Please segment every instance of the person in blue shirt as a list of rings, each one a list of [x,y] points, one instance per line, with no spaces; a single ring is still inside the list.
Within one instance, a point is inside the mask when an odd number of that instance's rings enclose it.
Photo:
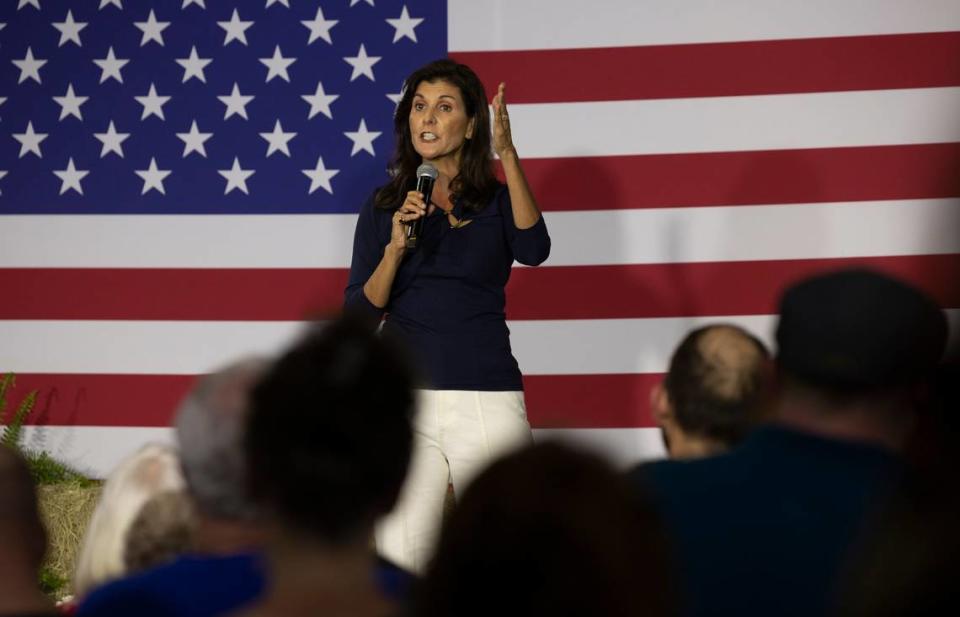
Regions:
[[[935,301],[923,292],[885,274],[860,268],[821,273],[792,285],[782,296],[776,333],[774,416],[769,424],[754,431],[738,447],[717,456],[684,461],[660,461],[641,465],[628,474],[639,493],[654,496],[673,545],[688,615],[699,617],[737,615],[811,616],[832,614],[844,574],[902,477],[905,469],[904,447],[925,410],[921,404],[947,340],[947,320]]]
[[[377,544],[381,553],[414,572],[424,570],[440,523],[449,480],[459,494],[474,475],[499,454],[532,440],[525,409],[521,373],[511,349],[505,314],[505,288],[514,261],[537,266],[548,257],[551,245],[546,226],[523,172],[513,143],[502,83],[493,101],[492,124],[483,85],[470,67],[442,59],[419,69],[408,77],[394,118],[396,148],[390,166],[392,181],[375,191],[361,209],[357,222],[349,282],[345,292],[345,307],[364,311],[408,343],[425,382],[418,392],[414,460],[398,508],[378,527]],[[423,163],[431,163],[439,173],[428,200],[416,190],[416,169]],[[423,217],[423,226],[417,248],[407,249],[407,225]],[[502,163],[506,186],[495,179],[490,146]]]

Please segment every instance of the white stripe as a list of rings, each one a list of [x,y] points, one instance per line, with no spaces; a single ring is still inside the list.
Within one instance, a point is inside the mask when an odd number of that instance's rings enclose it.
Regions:
[[[546,219],[552,242],[551,255],[546,264],[552,266],[650,263],[678,263],[757,260],[800,259],[958,253],[960,248],[960,199],[930,199],[749,206],[647,209],[586,212],[548,212]]]
[[[251,355],[273,356],[294,340],[303,325],[298,322],[177,321],[91,320],[0,320],[0,364],[4,370],[22,373],[195,375],[212,371],[237,359]]]
[[[511,106],[511,122],[515,142],[521,157],[535,158],[812,148],[948,142],[960,140],[960,88],[911,89],[631,101],[613,101],[580,103],[518,104]]]
[[[953,253],[960,251],[960,199],[930,199],[775,205],[561,212],[548,212],[545,216],[553,244],[547,266],[791,259]],[[324,225],[324,215],[292,217],[190,216],[175,217],[105,216],[0,216],[5,239],[0,245],[0,267],[201,268],[349,268],[352,249],[340,245],[346,228],[355,224],[356,216],[335,217],[333,225]],[[300,241],[308,229],[311,242]]]
[[[588,3],[576,0],[451,0],[448,4],[449,50],[454,51],[576,48],[845,36],[915,32],[947,31],[960,29],[960,4],[954,0],[789,0],[684,0],[679,2],[666,0],[598,0]]]
[[[357,215],[319,215],[144,215],[140,216],[108,215],[22,215],[0,216],[3,240],[0,244],[0,267],[186,267],[193,268],[248,267],[252,268],[345,267],[349,265]]]
[[[776,315],[753,315],[749,316],[707,316],[672,318],[589,320],[555,320],[510,322],[511,340],[515,356],[525,375],[621,374],[626,373],[665,373],[669,368],[669,362],[675,348],[690,331],[703,326],[722,323],[737,325],[757,337],[775,354],[774,333],[777,319]],[[946,314],[950,328],[951,347],[960,344],[960,309],[946,309]]]
[[[246,355],[274,355],[293,340],[302,325],[294,322],[99,321],[13,321],[0,321],[0,366],[15,373],[192,375],[207,372]],[[705,317],[607,320],[559,320],[510,322],[511,340],[515,354],[525,374],[550,374],[662,372],[666,368],[672,348],[688,329],[719,319]],[[751,316],[721,320],[737,323],[757,333],[768,333],[772,318]]]
[[[522,371],[528,375],[620,374],[631,373],[662,373],[668,370],[670,358],[675,348],[688,332],[704,325],[722,323],[738,325],[759,338],[770,348],[773,344],[772,336],[776,320],[775,316],[762,315],[758,316],[743,316],[586,320],[555,320],[510,322],[511,344]]]
[[[92,477],[103,478],[122,460],[144,445],[151,442],[174,443],[173,431],[167,428],[67,426],[37,427],[24,427],[22,444],[31,450],[46,450],[55,458]],[[663,449],[658,429],[640,428],[636,429],[534,429],[534,436],[537,441],[557,439],[598,452],[622,468],[644,459],[662,457]]]
[[[18,373],[195,375],[213,370],[241,357],[253,354],[274,355],[294,340],[302,326],[297,322],[245,322],[135,321],[0,321],[0,368]],[[740,325],[771,347],[775,316],[740,316],[589,320],[509,321],[513,351],[524,373],[530,375],[657,373],[666,372],[674,348],[690,329],[719,322]],[[960,329],[960,308],[947,311],[955,337]]]
[[[272,356],[286,347],[302,328],[299,322],[177,321],[43,321],[0,320],[0,366],[15,373],[192,375],[208,372],[247,355]],[[739,324],[768,342],[774,318],[767,316],[739,317],[656,318],[644,319],[510,321],[512,348],[523,372],[531,375],[554,374],[658,373],[666,370],[674,346],[691,328],[720,321]]]
[[[22,444],[25,448],[35,451],[45,450],[56,460],[66,463],[81,473],[97,478],[104,478],[121,461],[147,443],[174,443],[173,431],[168,428],[154,427],[44,426],[28,426],[23,429]]]

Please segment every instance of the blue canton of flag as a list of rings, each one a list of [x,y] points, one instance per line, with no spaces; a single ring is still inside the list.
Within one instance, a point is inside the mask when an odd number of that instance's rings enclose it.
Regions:
[[[446,55],[447,19],[445,3],[433,1],[345,0],[314,2],[303,0],[86,0],[5,0],[0,12],[0,214],[31,213],[279,213],[356,212],[373,187],[386,181],[385,167],[393,146],[392,115],[403,78],[419,65]]]

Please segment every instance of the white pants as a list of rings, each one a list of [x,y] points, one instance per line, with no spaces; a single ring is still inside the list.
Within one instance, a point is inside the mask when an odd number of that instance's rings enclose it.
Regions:
[[[395,509],[380,521],[376,530],[377,549],[382,555],[414,573],[423,573],[433,553],[442,518],[449,483],[453,484],[455,494],[460,495],[473,478],[495,459],[508,452],[531,443],[532,435],[526,414],[522,391],[497,392],[440,390],[418,390],[417,395],[417,410],[413,421],[414,434],[412,460],[406,481]]]

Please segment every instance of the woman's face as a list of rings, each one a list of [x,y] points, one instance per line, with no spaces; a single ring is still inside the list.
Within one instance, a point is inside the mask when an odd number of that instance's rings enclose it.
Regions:
[[[425,161],[430,161],[435,163],[448,161],[459,167],[460,155],[464,142],[472,136],[474,121],[467,116],[465,107],[459,88],[446,81],[439,80],[432,82],[423,81],[417,86],[413,99],[409,119],[411,138],[415,149]]]

